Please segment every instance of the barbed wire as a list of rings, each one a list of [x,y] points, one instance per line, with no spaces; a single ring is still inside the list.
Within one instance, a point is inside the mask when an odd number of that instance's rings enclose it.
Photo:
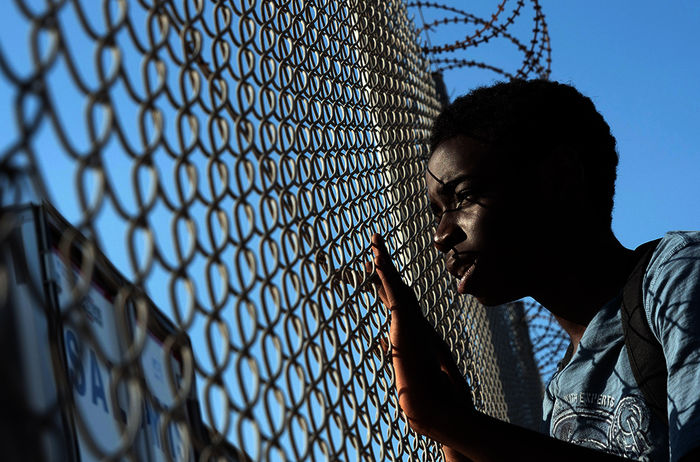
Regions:
[[[489,70],[508,78],[528,78],[534,75],[541,78],[548,78],[551,66],[551,48],[546,20],[538,0],[528,1],[534,13],[532,35],[528,42],[524,42],[507,31],[522,14],[526,0],[518,0],[505,19],[499,23],[498,21],[506,10],[507,0],[501,0],[497,5],[496,11],[488,18],[481,18],[462,9],[443,3],[416,1],[407,3],[408,8],[417,8],[422,15],[423,8],[455,14],[428,21],[423,20],[423,24],[418,29],[419,33],[430,31],[435,32],[440,28],[453,24],[474,25],[477,29],[463,37],[435,45],[431,43],[423,46],[423,51],[428,55],[435,72],[443,72],[462,67],[474,67]],[[523,55],[523,62],[518,70],[508,71],[499,66],[470,58],[460,57],[461,52],[472,49],[496,39],[504,39],[513,44]]]

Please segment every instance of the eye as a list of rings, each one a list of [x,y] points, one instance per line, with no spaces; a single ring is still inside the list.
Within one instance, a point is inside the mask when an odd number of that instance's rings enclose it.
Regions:
[[[457,208],[463,207],[471,204],[476,202],[477,196],[476,192],[472,189],[465,189],[460,191],[455,194],[457,204]]]

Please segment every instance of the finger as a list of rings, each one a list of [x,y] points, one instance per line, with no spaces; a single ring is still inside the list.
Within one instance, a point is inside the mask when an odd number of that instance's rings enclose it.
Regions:
[[[387,336],[379,338],[379,344],[382,350],[385,354],[385,355],[389,355],[390,353],[390,342]]]
[[[399,304],[402,293],[407,289],[398,271],[394,265],[389,254],[383,239],[379,234],[372,235],[372,249],[375,256],[374,262],[376,267],[377,273],[380,279],[387,298],[388,306],[394,306]]]
[[[384,240],[381,235],[375,233],[372,237],[372,249],[375,256],[375,262],[377,273],[381,281],[384,294],[379,293],[385,305],[392,310],[392,341],[398,342],[400,331],[412,333],[419,337],[434,335],[433,329],[421,314],[419,306],[412,289],[404,283],[400,274],[392,262]]]
[[[374,270],[373,265],[371,261],[364,261],[365,273],[365,277],[369,284],[362,284],[360,288],[363,292],[371,292],[373,287],[375,290],[376,288],[377,294],[382,302],[385,306],[390,307],[383,284],[378,274]]]
[[[372,235],[372,250],[375,257],[374,261],[376,266],[384,272],[388,276],[398,276],[398,272],[393,264],[390,254],[386,246],[386,244],[383,238],[380,234],[376,233]]]
[[[380,280],[378,276],[374,271],[371,261],[364,261],[364,271],[357,270],[346,264],[341,268],[335,269],[332,263],[332,259],[330,255],[322,251],[318,251],[317,259],[320,269],[336,283],[344,283],[349,285],[356,289],[364,291],[371,291],[371,285],[372,284],[380,284]],[[370,284],[363,284],[369,279]]]
[[[376,286],[381,287],[381,281],[377,273],[374,271],[373,262],[369,261],[365,261],[364,263],[365,275],[366,279],[370,281],[371,284]]]
[[[377,339],[373,339],[374,343],[370,351],[376,358],[382,360],[383,358],[391,361],[392,358],[391,353],[390,342],[388,336],[384,336]]]
[[[404,283],[400,274],[392,262],[384,241],[380,235],[374,234],[372,238],[372,249],[375,256],[375,265],[385,293],[382,299],[385,305],[391,310],[390,341],[395,368],[398,367],[402,374],[409,376],[415,372],[428,369],[439,371],[440,363],[433,344],[430,340],[435,333],[432,327],[422,315],[413,291]],[[416,339],[427,339],[427,342],[416,341]]]

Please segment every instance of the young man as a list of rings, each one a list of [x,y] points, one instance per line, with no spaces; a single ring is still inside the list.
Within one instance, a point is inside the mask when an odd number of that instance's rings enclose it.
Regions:
[[[643,305],[647,321],[666,358],[668,425],[649,409],[631,370],[620,317],[621,291],[640,257],[620,244],[610,228],[617,160],[615,141],[608,126],[591,101],[569,86],[553,82],[517,80],[475,90],[446,107],[434,124],[426,176],[428,194],[436,222],[434,244],[445,257],[447,270],[456,278],[457,290],[491,307],[530,295],[551,312],[570,336],[573,353],[546,388],[544,406],[544,435],[493,419],[474,410],[466,385],[441,343],[420,314],[415,297],[401,279],[380,236],[372,237],[381,298],[392,312],[390,336],[399,402],[413,429],[440,442],[448,460],[498,461],[523,460],[609,461],[631,459],[657,461],[700,460],[700,232],[668,233],[655,249],[642,277]]]

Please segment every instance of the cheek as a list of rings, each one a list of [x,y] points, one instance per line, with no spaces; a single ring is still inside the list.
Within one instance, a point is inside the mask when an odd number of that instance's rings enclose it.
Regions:
[[[524,251],[530,247],[529,226],[526,217],[518,214],[508,213],[493,206],[493,208],[483,208],[473,216],[472,227],[473,243],[477,249],[485,254],[492,263],[498,266],[508,263],[513,259],[520,259]]]
[[[478,241],[480,245],[484,245],[489,246],[499,241],[505,224],[501,217],[494,213],[489,209],[481,207],[470,214],[468,221],[473,239]]]

